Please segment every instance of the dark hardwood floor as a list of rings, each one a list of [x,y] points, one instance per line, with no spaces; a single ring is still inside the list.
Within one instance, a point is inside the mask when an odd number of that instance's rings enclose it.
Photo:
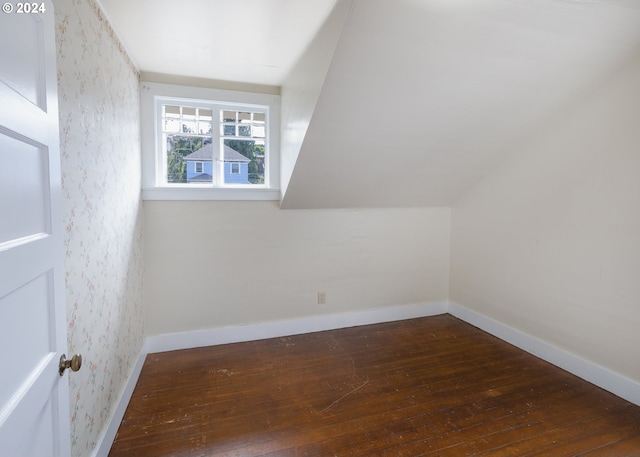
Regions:
[[[258,341],[148,355],[109,457],[160,456],[236,456],[240,457],[347,456],[585,456],[640,456],[640,408],[532,356],[449,315]]]

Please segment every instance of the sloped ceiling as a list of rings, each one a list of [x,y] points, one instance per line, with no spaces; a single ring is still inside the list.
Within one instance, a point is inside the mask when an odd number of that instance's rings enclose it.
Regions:
[[[290,177],[282,203],[282,208],[322,208],[423,206],[450,206],[537,129],[544,127],[567,106],[574,103],[617,70],[640,45],[640,2],[532,0],[395,0],[355,0],[349,14]]]
[[[450,206],[528,138],[560,117],[562,112],[596,88],[640,50],[640,0],[270,0],[186,0],[180,3],[167,0],[101,0],[102,7],[141,71],[282,87],[283,111],[283,208],[318,208]]]
[[[117,34],[139,69],[144,72],[272,86],[280,86],[293,65],[300,57],[334,6],[336,0],[180,0],[98,0]]]

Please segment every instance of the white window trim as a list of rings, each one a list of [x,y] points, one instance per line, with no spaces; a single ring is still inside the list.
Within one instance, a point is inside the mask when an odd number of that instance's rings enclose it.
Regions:
[[[204,162],[202,161],[194,161],[194,173],[204,173]],[[198,165],[200,165],[200,171],[198,171]]]
[[[240,174],[241,172],[240,166],[240,162],[230,162],[230,174]],[[234,165],[237,165],[237,171],[233,172]]]
[[[140,82],[140,98],[142,158],[142,199],[147,200],[280,200],[280,97],[275,95],[156,83]],[[218,102],[239,105],[263,105],[269,108],[268,127],[269,149],[268,166],[269,185],[257,187],[253,185],[249,186],[217,187],[198,187],[191,184],[181,185],[159,185],[159,167],[157,138],[159,125],[156,115],[156,99],[175,99],[177,103],[187,102],[200,103]]]

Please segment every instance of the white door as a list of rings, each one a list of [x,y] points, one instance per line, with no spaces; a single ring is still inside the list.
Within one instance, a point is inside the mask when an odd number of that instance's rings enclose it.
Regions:
[[[44,10],[30,15],[18,10],[21,4],[8,0],[0,14],[0,344],[3,362],[0,371],[0,457],[70,456],[68,380],[66,372],[62,377],[58,372],[59,360],[66,346],[62,226],[61,217],[61,188],[56,77],[56,60],[53,5],[49,0],[44,2]]]

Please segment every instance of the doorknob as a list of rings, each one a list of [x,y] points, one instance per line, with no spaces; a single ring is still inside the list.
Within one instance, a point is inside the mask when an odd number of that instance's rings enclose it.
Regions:
[[[61,377],[67,368],[71,368],[72,372],[77,372],[81,368],[82,364],[82,357],[80,354],[76,354],[69,360],[66,359],[66,355],[64,354],[60,357],[59,368],[59,373]]]

